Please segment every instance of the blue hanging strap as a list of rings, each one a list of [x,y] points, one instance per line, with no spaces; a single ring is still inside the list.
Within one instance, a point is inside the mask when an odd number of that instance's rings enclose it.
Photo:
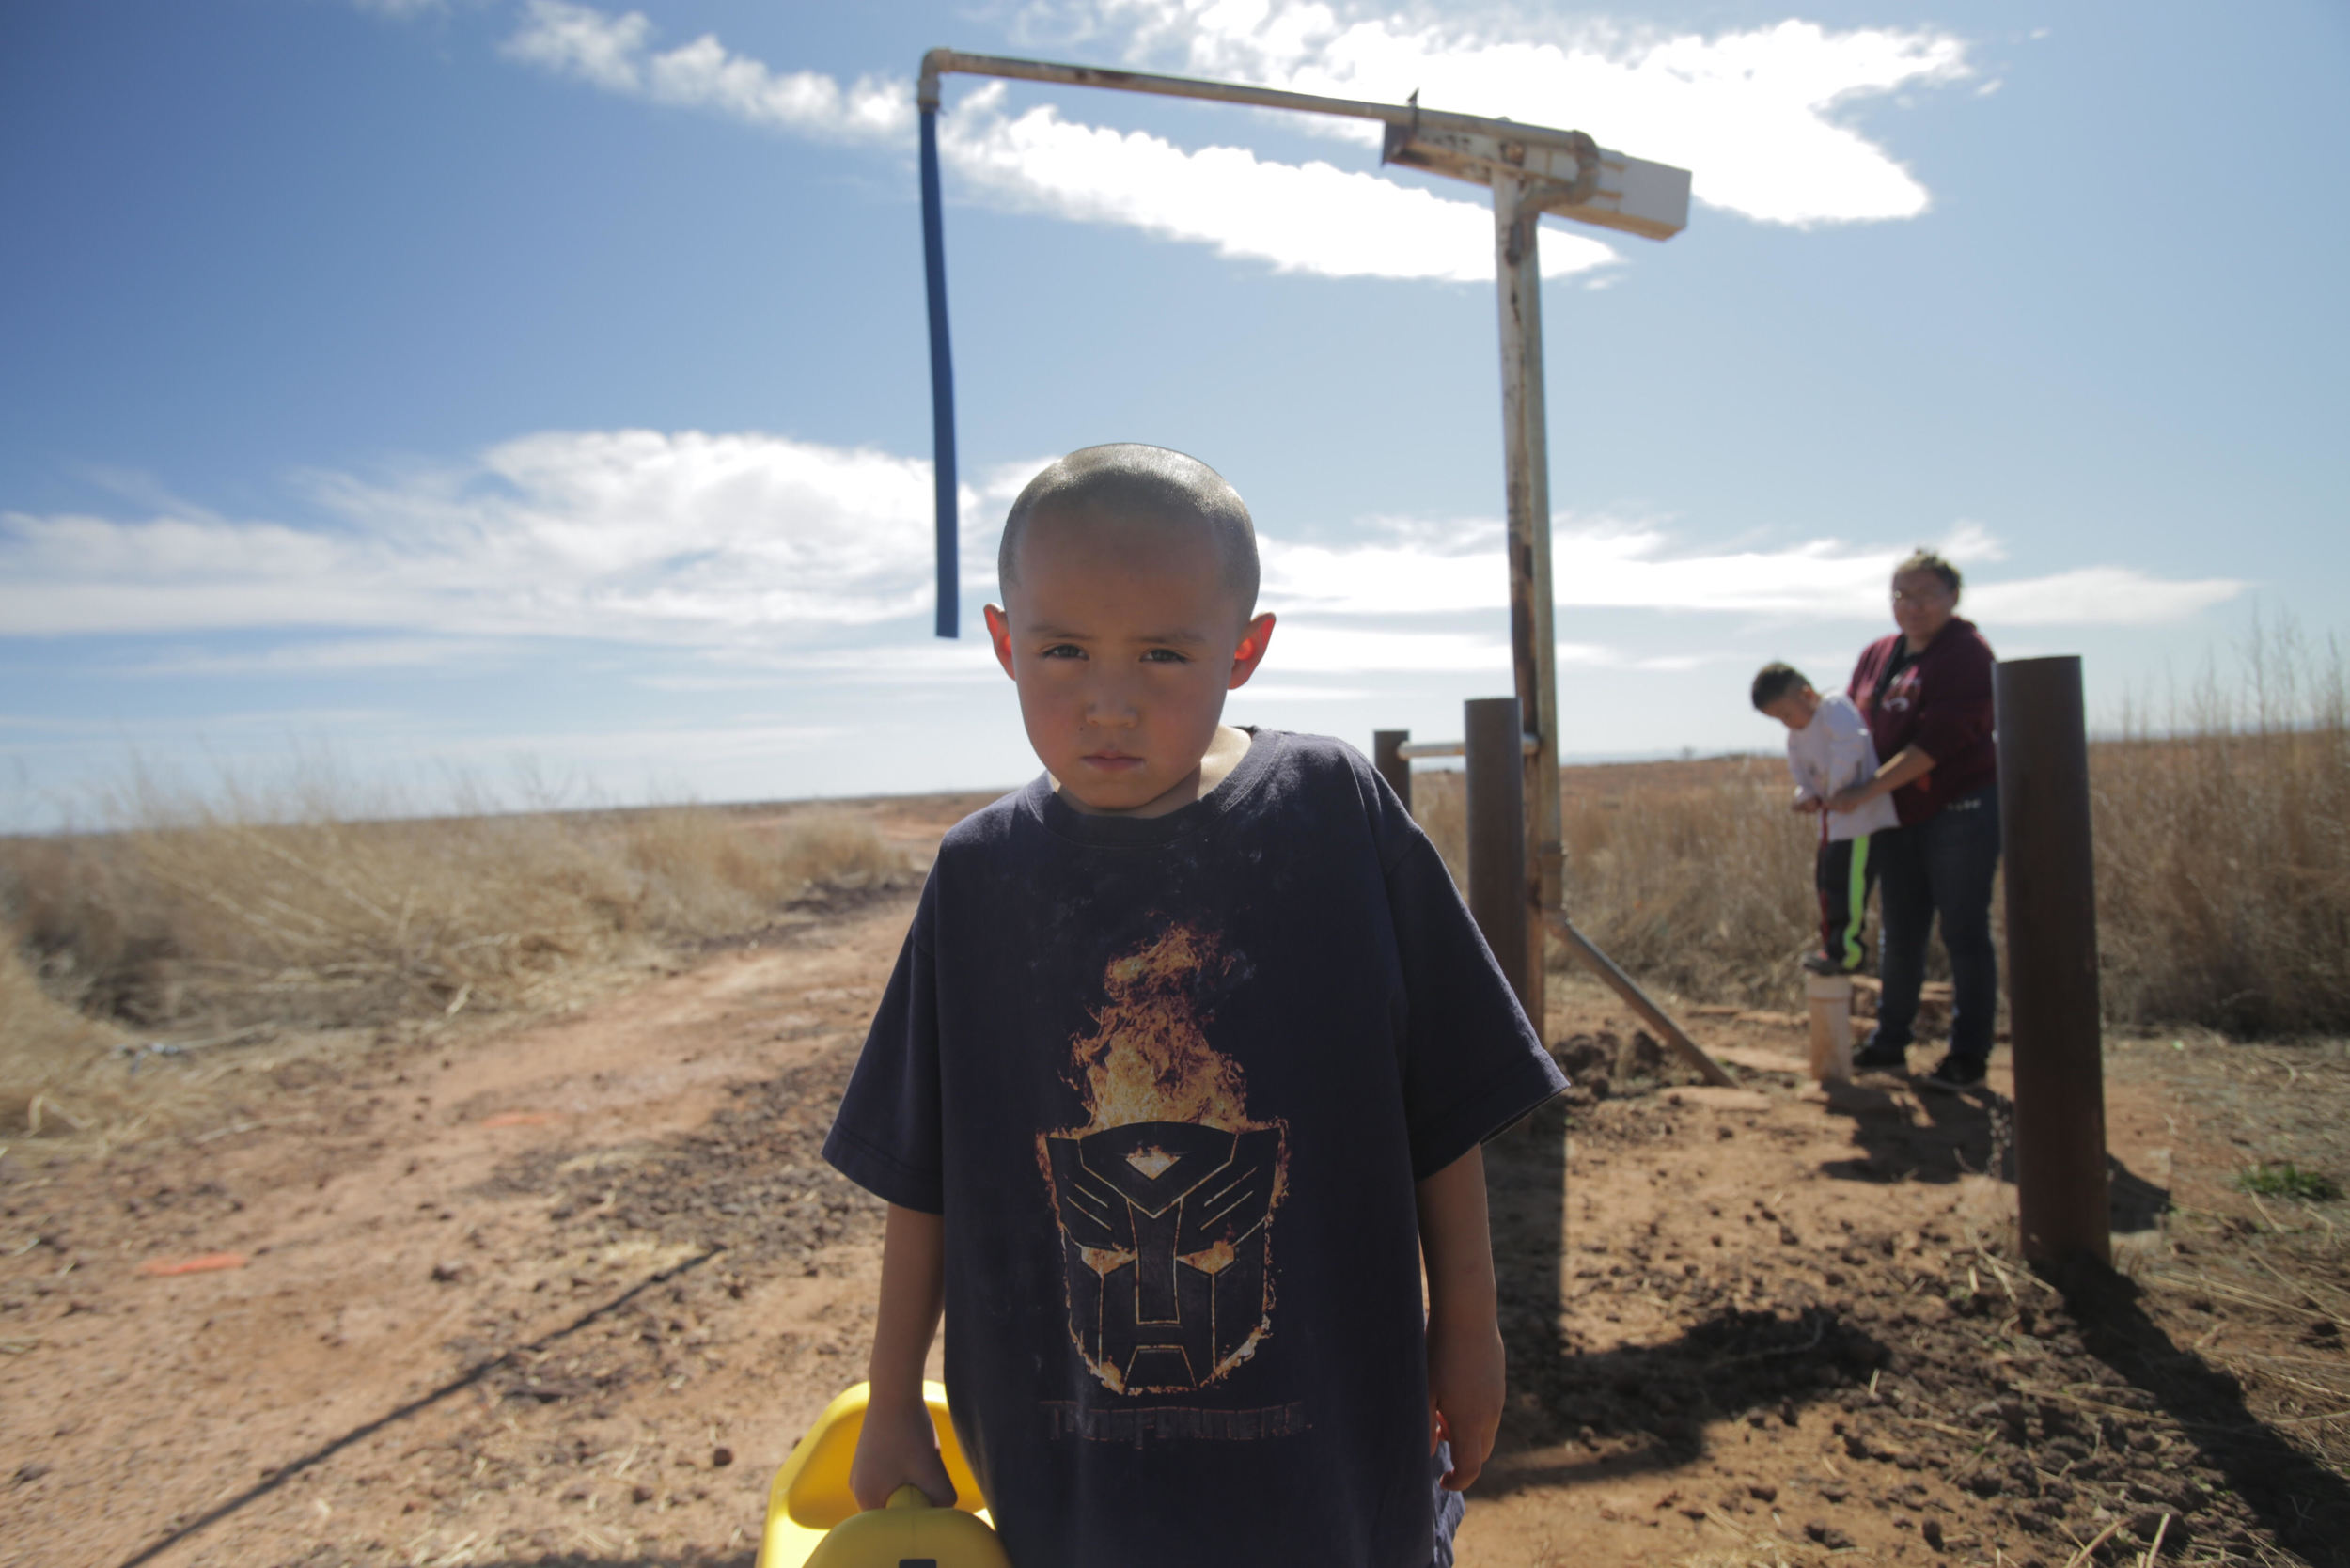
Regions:
[[[934,457],[936,554],[936,636],[952,639],[959,635],[959,514],[951,366],[943,246],[941,190],[934,106],[924,105],[919,114],[920,185],[929,324]]]

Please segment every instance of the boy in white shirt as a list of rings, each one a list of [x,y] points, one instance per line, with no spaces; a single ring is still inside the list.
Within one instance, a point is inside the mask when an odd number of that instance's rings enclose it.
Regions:
[[[1821,913],[1821,949],[1802,961],[1810,972],[1825,975],[1853,973],[1864,965],[1862,939],[1867,896],[1876,870],[1869,852],[1871,834],[1898,827],[1897,812],[1889,796],[1879,796],[1854,809],[1838,809],[1827,804],[1843,789],[1873,778],[1879,764],[1867,723],[1850,698],[1842,694],[1823,697],[1796,669],[1776,661],[1759,671],[1750,689],[1753,708],[1788,727],[1788,763],[1796,786],[1792,809],[1821,816],[1821,839],[1815,861],[1815,882]]]

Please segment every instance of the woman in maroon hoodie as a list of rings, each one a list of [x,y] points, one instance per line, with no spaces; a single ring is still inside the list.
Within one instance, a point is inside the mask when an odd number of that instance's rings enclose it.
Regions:
[[[1951,966],[1954,999],[1950,1051],[1925,1083],[1953,1090],[1981,1084],[1992,1043],[1998,980],[1989,906],[2000,844],[1994,725],[1992,650],[1971,622],[1956,616],[1962,575],[1942,557],[1921,548],[1897,568],[1892,579],[1892,608],[1899,631],[1863,651],[1848,692],[1868,721],[1881,764],[1873,779],[1842,792],[1828,804],[1844,811],[1883,794],[1892,795],[1901,825],[1872,837],[1882,903],[1881,977],[1883,988],[1877,1026],[1855,1065],[1903,1068],[1918,1007],[1929,935],[1937,917]]]

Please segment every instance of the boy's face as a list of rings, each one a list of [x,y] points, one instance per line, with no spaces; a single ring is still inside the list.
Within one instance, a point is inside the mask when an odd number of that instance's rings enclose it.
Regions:
[[[1799,731],[1809,727],[1821,701],[1818,693],[1809,683],[1800,685],[1764,707],[1762,711],[1768,715],[1780,721],[1790,729]]]
[[[1082,809],[1111,814],[1149,814],[1170,794],[1182,805],[1218,728],[1225,693],[1245,683],[1263,656],[1275,619],[1266,614],[1248,620],[1223,577],[1213,540],[1204,527],[1172,523],[1096,526],[1044,511],[1032,519],[1020,543],[1016,580],[1008,588],[1006,606],[987,606],[986,619],[998,659],[1016,684],[1027,738],[1066,797]]]

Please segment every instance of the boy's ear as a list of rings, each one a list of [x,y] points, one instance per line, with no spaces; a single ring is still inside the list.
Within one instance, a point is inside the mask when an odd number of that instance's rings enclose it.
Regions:
[[[1236,689],[1246,683],[1264,658],[1276,621],[1274,614],[1266,613],[1256,617],[1247,623],[1233,657],[1232,666],[1228,682],[1228,689]]]
[[[1002,606],[991,604],[984,606],[983,616],[995,656],[1008,677],[1014,677],[1013,656],[1010,644],[1010,631],[1007,610]]]

